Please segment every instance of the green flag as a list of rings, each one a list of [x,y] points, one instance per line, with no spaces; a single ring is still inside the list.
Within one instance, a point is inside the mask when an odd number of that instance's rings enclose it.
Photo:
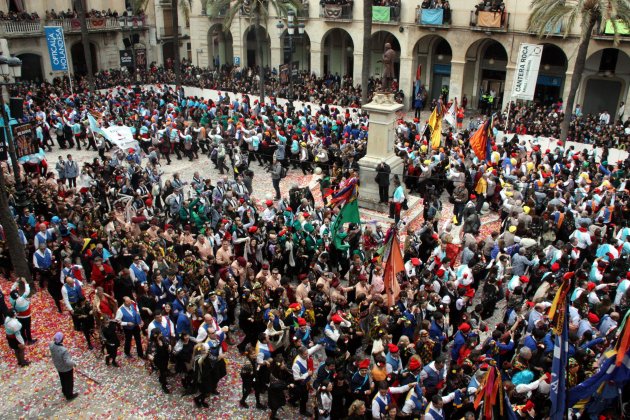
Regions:
[[[355,223],[360,224],[360,217],[357,199],[353,199],[352,201],[345,203],[337,217],[334,222],[331,228],[331,238],[333,242],[338,233],[340,228],[346,223]]]
[[[390,7],[388,6],[372,6],[372,18],[374,22],[389,22],[390,20]]]

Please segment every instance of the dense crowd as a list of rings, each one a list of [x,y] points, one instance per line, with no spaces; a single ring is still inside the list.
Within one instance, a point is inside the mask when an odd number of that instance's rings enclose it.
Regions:
[[[397,151],[405,160],[405,174],[400,181],[383,162],[376,175],[383,202],[389,201],[393,223],[336,223],[358,181],[358,160],[365,154],[369,116],[325,105],[318,109],[298,108],[291,114],[272,99],[263,104],[222,93],[218,101],[185,96],[182,90],[112,88],[96,95],[70,95],[60,83],[15,87],[24,90],[26,118],[36,121],[40,147],[67,148],[67,158],[44,165],[27,162],[23,169],[31,205],[20,209],[14,196],[9,198],[36,280],[32,285],[18,278],[12,289],[5,325],[8,340],[20,364],[26,364],[31,337],[30,293],[47,291],[92,348],[95,329],[106,352],[104,363],[118,365],[118,349],[124,337],[124,354],[148,358],[165,392],[181,387],[198,407],[207,407],[206,397],[223,392],[220,382],[227,373],[226,359],[243,353],[241,406],[254,394],[256,410],[270,410],[273,419],[287,402],[298,406],[300,414],[320,419],[477,418],[544,418],[557,408],[557,382],[564,373],[569,396],[595,396],[587,404],[568,406],[583,418],[623,418],[618,406],[625,401],[630,371],[604,380],[586,395],[582,388],[609,359],[611,349],[626,353],[628,343],[618,337],[630,305],[630,238],[627,175],[630,161],[608,162],[586,150],[565,149],[560,143],[548,154],[515,138],[502,144],[490,143],[486,157],[470,147],[481,131],[449,131],[435,149],[419,120],[397,122]],[[141,148],[115,149],[89,126],[89,112],[101,125],[131,125]],[[200,170],[189,179],[162,176],[172,156],[211,163],[224,175],[214,180]],[[404,268],[396,274],[397,292],[385,274],[391,243],[402,233]],[[63,362],[63,336],[55,336],[51,349],[68,400],[76,397],[66,379],[74,364]],[[284,197],[279,190],[288,172],[298,169],[317,178],[320,192],[294,185]],[[423,199],[422,223],[416,226],[401,218],[411,191]],[[558,367],[554,357],[563,335],[559,317],[567,320],[567,365]],[[276,196],[254,199],[261,177],[271,177]],[[79,164],[71,157],[73,148],[94,148],[94,160]],[[498,214],[497,228],[484,230],[480,218],[489,211]],[[480,122],[492,138],[505,122],[496,118]],[[114,86],[118,72],[100,73],[99,82]],[[8,248],[4,247],[1,266],[9,272]],[[149,72],[147,83],[164,82]],[[11,167],[4,164],[5,178],[11,179]],[[193,66],[186,80],[197,80]],[[447,210],[453,202],[453,221]]]
[[[5,12],[0,10],[0,20],[7,21],[37,21],[40,19],[39,15],[35,12],[29,13],[24,11],[20,12],[14,11],[9,11]]]
[[[307,71],[300,71],[294,78],[292,97],[297,101],[301,101],[357,108],[361,106],[361,84],[355,84],[351,75],[327,74],[319,76]],[[183,59],[181,78],[183,85],[231,92],[257,94],[259,90],[260,71],[258,67],[243,68],[224,65],[219,68],[212,69],[197,67]],[[277,68],[263,68],[265,80],[265,95],[274,98],[287,98],[289,94],[289,83],[281,83]],[[158,66],[152,63],[147,72],[141,71],[138,77],[146,83],[174,83],[175,75],[172,66]],[[127,85],[132,78],[128,72],[117,70],[106,70],[98,73],[95,77],[98,88],[109,88],[121,85]],[[367,87],[371,97],[374,91],[380,85],[380,79],[369,78]],[[404,93],[398,89],[398,84],[395,80],[392,85],[396,100],[402,103],[404,99]],[[79,84],[85,87],[86,80],[81,80]]]
[[[625,114],[625,105],[624,102],[612,117],[609,110],[603,110],[597,114],[584,114],[581,107],[578,103],[571,117],[567,140],[586,144],[590,144],[607,149],[614,148],[627,149],[630,137],[630,119]],[[555,138],[560,138],[560,125],[565,116],[562,102],[560,101],[546,106],[533,104],[527,105],[514,105],[510,110],[510,118],[509,131],[513,133]],[[508,112],[507,107],[504,112]]]

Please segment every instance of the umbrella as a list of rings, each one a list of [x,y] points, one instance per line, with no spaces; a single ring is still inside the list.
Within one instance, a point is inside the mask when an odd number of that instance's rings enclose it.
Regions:
[[[615,259],[619,257],[619,253],[617,249],[611,245],[606,243],[601,245],[600,245],[597,250],[596,255],[598,258],[604,258],[608,261],[610,261],[610,255],[612,255],[612,259]]]

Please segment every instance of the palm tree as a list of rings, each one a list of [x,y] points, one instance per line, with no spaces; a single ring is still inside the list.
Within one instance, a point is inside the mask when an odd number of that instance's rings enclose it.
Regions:
[[[373,0],[364,0],[363,9],[363,19],[364,23],[363,28],[363,57],[361,77],[362,94],[361,99],[361,104],[363,105],[367,104],[369,96],[368,85],[370,75],[371,59],[371,42],[372,20],[372,10]]]
[[[263,24],[265,28],[269,17],[269,12],[268,8],[269,4],[274,8],[277,17],[282,18],[287,16],[289,10],[298,11],[302,6],[301,0],[208,0],[206,4],[208,17],[219,17],[225,14],[222,24],[224,31],[228,32],[237,13],[241,10],[246,17],[250,22],[254,22],[254,30],[256,45],[256,53],[255,60],[260,69],[259,94],[261,104],[264,104],[265,92],[264,68],[262,61],[262,48]]]
[[[83,4],[82,0],[74,0],[74,7],[78,15],[81,29],[81,38],[83,49],[86,65],[88,81],[90,92],[94,93],[94,78],[92,64],[92,56],[90,48],[89,39],[89,35],[87,27],[86,14],[83,8]]]
[[[613,23],[615,45],[619,43],[618,21],[628,26],[630,22],[630,7],[627,0],[532,0],[531,6],[532,10],[528,22],[528,29],[542,37],[549,35],[549,28],[555,28],[565,22],[564,37],[568,36],[570,30],[579,22],[581,31],[569,94],[565,106],[565,117],[561,125],[561,140],[566,141],[576,95],[585,66],[587,51],[595,25],[599,22],[611,19]]]

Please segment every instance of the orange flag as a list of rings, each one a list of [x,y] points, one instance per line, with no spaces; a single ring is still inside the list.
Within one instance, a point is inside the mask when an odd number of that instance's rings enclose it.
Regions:
[[[489,120],[488,120],[478,128],[476,132],[469,138],[469,142],[471,147],[478,159],[482,160],[486,160],[488,158],[487,154],[488,130]]]
[[[400,244],[396,229],[392,233],[391,245],[389,255],[386,264],[384,274],[384,280],[387,297],[388,306],[394,305],[400,293],[400,286],[397,277],[398,273],[405,270],[404,263],[400,247]]]

